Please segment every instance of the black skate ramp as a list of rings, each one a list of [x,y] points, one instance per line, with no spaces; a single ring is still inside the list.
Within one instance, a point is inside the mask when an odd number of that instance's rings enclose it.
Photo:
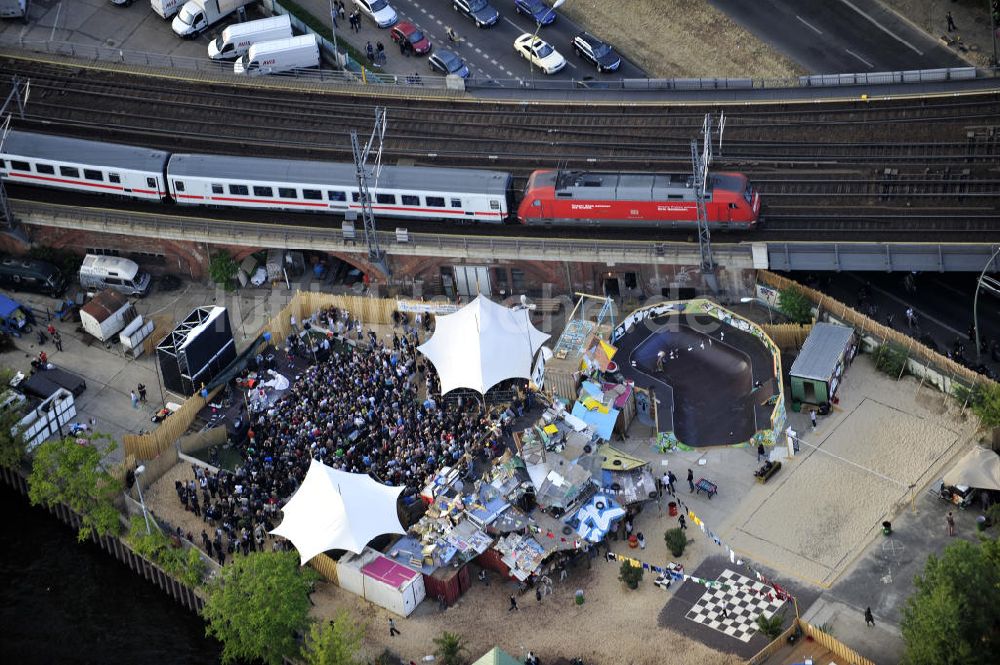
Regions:
[[[771,354],[756,337],[727,325],[712,317],[686,315],[683,320],[675,315],[645,321],[648,325],[639,325],[616,342],[619,349],[616,359],[623,375],[640,387],[654,389],[658,402],[659,431],[673,431],[680,442],[693,447],[732,444],[748,441],[757,430],[770,427],[771,406],[764,404],[774,393],[775,381]],[[665,354],[662,372],[657,369],[657,357],[662,350]]]

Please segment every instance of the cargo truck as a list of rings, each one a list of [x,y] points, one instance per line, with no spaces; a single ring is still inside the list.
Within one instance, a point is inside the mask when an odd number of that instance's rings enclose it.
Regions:
[[[247,22],[230,25],[223,30],[219,37],[209,42],[207,49],[208,56],[214,60],[231,59],[238,58],[244,55],[254,43],[285,39],[292,37],[292,29],[289,15],[285,14]]]
[[[188,0],[180,9],[172,23],[172,29],[177,35],[187,38],[194,38],[209,27],[217,23],[239,9],[255,1],[256,0]]]

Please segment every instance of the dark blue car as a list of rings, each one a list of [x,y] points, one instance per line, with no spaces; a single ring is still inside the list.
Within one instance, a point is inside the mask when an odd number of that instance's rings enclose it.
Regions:
[[[550,7],[546,5],[540,0],[515,0],[515,9],[517,13],[526,15],[532,17],[538,25],[544,26],[552,24],[556,19],[556,12]]]

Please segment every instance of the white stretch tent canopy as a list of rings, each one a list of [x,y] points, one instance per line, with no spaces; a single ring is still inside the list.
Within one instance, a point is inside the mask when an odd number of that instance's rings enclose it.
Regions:
[[[1000,490],[1000,455],[990,450],[977,446],[964,456],[953,469],[946,474],[943,479],[945,485],[961,485],[979,489]]]
[[[368,542],[380,535],[388,533],[406,534],[398,519],[396,503],[404,487],[391,487],[381,484],[364,474],[355,474],[334,469],[313,459],[303,483],[283,508],[284,517],[282,523],[270,533],[282,536],[291,541],[298,551],[303,565],[318,554],[331,549],[343,549],[359,555]]]
[[[432,338],[418,348],[433,364],[440,377],[442,395],[458,388],[468,388],[484,394],[497,383],[510,378],[530,378],[533,358],[538,349],[551,336],[536,329],[531,323],[528,309],[513,310],[493,302],[480,294],[476,299],[455,313],[436,317],[436,327]]]

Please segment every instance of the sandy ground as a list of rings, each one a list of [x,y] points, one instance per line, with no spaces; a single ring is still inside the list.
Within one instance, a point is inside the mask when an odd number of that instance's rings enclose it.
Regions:
[[[619,47],[626,56],[641,67],[653,78],[690,77],[726,77],[789,78],[805,73],[803,69],[740,26],[703,0],[637,0],[624,4],[599,0],[574,0],[563,5],[559,10],[574,20],[591,27],[594,33]],[[706,40],[706,30],[710,30],[711,38]]]
[[[937,38],[956,40],[951,46],[958,54],[981,66],[988,65],[992,57],[992,45],[990,17],[987,10],[988,0],[881,0],[881,2],[909,20],[929,34]],[[958,29],[951,33],[947,32],[946,12],[951,12]],[[968,49],[963,52],[961,45]]]
[[[844,385],[838,392],[842,399],[834,414],[821,420],[818,430],[802,432],[801,454],[786,465],[775,479],[778,484],[763,501],[748,501],[733,518],[733,530],[729,540],[753,559],[823,586],[832,583],[857,555],[886,520],[909,504],[911,483],[917,493],[935,477],[939,467],[953,457],[957,448],[969,442],[974,434],[972,423],[952,412],[943,414],[941,396],[924,388],[928,399],[914,398],[918,383],[909,377],[897,382],[875,371],[868,356],[861,356],[848,370]]]

